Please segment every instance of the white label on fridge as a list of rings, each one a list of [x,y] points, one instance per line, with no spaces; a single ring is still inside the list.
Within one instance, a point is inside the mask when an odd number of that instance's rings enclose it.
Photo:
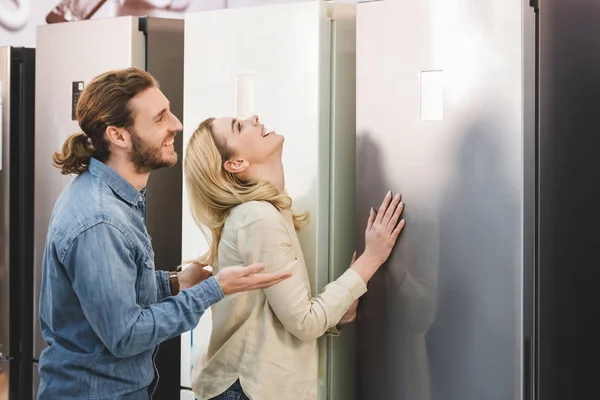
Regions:
[[[439,71],[423,71],[420,75],[421,83],[420,81],[421,121],[439,121],[443,120],[443,105],[444,101],[443,94],[443,71],[437,70]]]
[[[255,93],[255,78],[254,74],[238,74],[236,77],[236,91],[235,95],[236,101],[236,116],[242,118],[247,118],[251,116],[255,113],[254,107]]]

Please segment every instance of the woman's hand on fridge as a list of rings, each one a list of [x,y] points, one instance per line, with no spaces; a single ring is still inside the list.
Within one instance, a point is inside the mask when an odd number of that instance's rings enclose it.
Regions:
[[[401,203],[402,197],[400,194],[396,194],[393,199],[390,191],[384,198],[382,205],[377,212],[371,209],[367,227],[365,233],[365,255],[373,259],[381,265],[387,260],[395,244],[400,233],[404,227],[406,221],[400,220],[404,207],[404,203]]]
[[[404,209],[404,203],[401,202],[402,198],[401,194],[397,194],[392,198],[392,193],[388,191],[378,211],[371,209],[370,214],[365,232],[365,251],[351,267],[363,278],[366,284],[382,264],[386,262],[391,252],[395,245],[399,235],[405,226],[405,220],[400,218]]]

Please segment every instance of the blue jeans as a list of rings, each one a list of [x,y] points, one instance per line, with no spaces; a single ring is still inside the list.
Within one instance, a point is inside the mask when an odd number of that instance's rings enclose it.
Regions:
[[[250,400],[243,392],[241,384],[238,379],[232,386],[223,393],[210,400]]]

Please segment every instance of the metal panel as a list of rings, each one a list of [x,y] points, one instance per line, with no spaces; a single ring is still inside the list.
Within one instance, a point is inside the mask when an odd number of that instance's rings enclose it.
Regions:
[[[9,242],[10,234],[10,163],[9,153],[10,149],[9,120],[10,109],[9,105],[10,77],[10,47],[0,47],[0,170],[0,210],[1,214],[0,223],[0,346],[0,352],[5,356],[10,356],[10,307],[11,292],[10,287],[10,250]],[[9,388],[9,363],[0,360],[0,399],[7,399]]]
[[[157,269],[171,270],[181,262],[181,236],[172,232],[181,232],[181,203],[182,173],[181,162],[171,168],[165,168],[152,172],[147,186],[147,225],[149,233],[152,237]],[[183,121],[183,73],[184,21],[152,18],[148,18],[146,70],[152,74],[159,82],[161,90],[170,101],[171,110],[179,119]],[[183,135],[179,134],[176,138],[175,149],[181,158]]]
[[[538,305],[539,343],[537,360],[539,377],[538,398],[545,400],[590,398],[591,394],[597,392],[597,362],[600,349],[598,342],[600,331],[597,323],[600,237],[597,230],[600,220],[597,203],[600,169],[597,165],[600,140],[598,134],[598,115],[600,100],[600,3],[593,0],[544,0],[539,2],[539,228]]]
[[[138,30],[138,19],[133,17],[121,17],[112,19],[103,19],[39,26],[37,31],[36,102],[35,189],[35,237],[34,241],[35,283],[35,306],[34,319],[36,335],[33,357],[38,358],[45,344],[39,330],[38,311],[42,256],[45,244],[49,220],[54,204],[64,187],[72,180],[72,176],[62,176],[52,164],[52,154],[59,150],[68,136],[79,131],[78,122],[71,120],[72,104],[72,83],[80,81],[86,83],[97,75],[111,69],[131,67],[144,68],[143,61],[145,57],[144,40],[143,34]]]
[[[387,264],[374,277],[358,311],[359,397],[364,399],[429,400],[521,399],[522,393],[522,308],[524,171],[523,158],[523,3],[491,0],[485,2],[428,0],[371,2],[358,4],[357,47],[357,210],[359,243],[364,244],[363,232],[370,206],[378,206],[383,192],[390,190],[404,194],[407,226]]]
[[[355,164],[356,140],[356,5],[338,3],[330,8],[329,15],[331,19],[332,40],[331,117],[332,122],[330,160],[330,242],[329,279],[334,280],[343,274],[350,265],[352,254],[355,249],[355,223],[354,214],[355,206],[354,195],[356,188]],[[342,335],[336,338],[329,338],[328,373],[328,400],[354,400],[356,395],[356,387],[347,383],[356,381],[356,323],[344,326]]]
[[[182,215],[181,211],[182,197],[182,165],[179,161],[174,167],[160,169],[152,172],[147,185],[146,220],[148,232],[152,239],[152,243],[155,254],[155,269],[172,270],[181,263],[181,231]],[[170,101],[171,110],[181,121],[183,118],[184,21],[154,18],[147,18],[147,42],[146,69],[158,80],[161,90]],[[156,359],[160,380],[154,395],[157,398],[176,398],[180,390],[180,338],[176,337],[161,344]],[[174,146],[181,160],[182,154],[183,133],[176,135]]]
[[[32,387],[30,369],[32,361],[33,331],[31,316],[33,312],[33,300],[32,296],[33,284],[33,207],[34,129],[35,65],[35,50],[30,48],[12,48],[11,55],[11,126],[10,133],[12,142],[10,151],[11,155],[11,218],[10,227],[11,255],[10,260],[12,272],[11,281],[11,334],[13,341],[11,345],[13,360],[12,395],[20,398]]]
[[[39,376],[39,372],[38,368],[39,368],[38,364],[34,364],[33,369],[32,375],[33,377],[33,382],[32,399],[36,400],[38,391],[40,378]]]
[[[33,168],[33,118],[35,49],[6,47],[0,49],[0,127],[2,142],[0,149],[3,153],[0,174],[0,202],[2,213],[0,235],[0,316],[0,351],[6,356],[10,356],[10,398],[22,398],[23,388],[32,386],[29,368],[31,363],[32,329],[30,322],[32,310],[31,298],[32,286],[32,252],[33,184],[32,180]],[[6,366],[0,360],[0,367]]]
[[[524,194],[523,211],[523,337],[523,399],[528,400],[533,399],[533,393],[535,374],[533,361],[534,359],[535,335],[535,288],[536,242],[536,188],[537,176],[536,153],[536,118],[537,112],[536,89],[536,15],[528,0],[523,2],[523,29],[524,33],[523,42],[523,119],[524,131],[523,140]]]

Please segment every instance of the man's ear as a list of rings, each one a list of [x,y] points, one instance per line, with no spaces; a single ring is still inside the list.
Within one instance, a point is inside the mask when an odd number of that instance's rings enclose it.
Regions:
[[[234,174],[242,172],[246,170],[250,164],[247,160],[241,159],[237,159],[239,160],[229,160],[224,163],[224,166],[225,170],[229,172]]]
[[[105,134],[108,142],[116,147],[125,148],[130,140],[130,135],[128,131],[123,128],[119,128],[112,126],[108,126],[106,129]]]

